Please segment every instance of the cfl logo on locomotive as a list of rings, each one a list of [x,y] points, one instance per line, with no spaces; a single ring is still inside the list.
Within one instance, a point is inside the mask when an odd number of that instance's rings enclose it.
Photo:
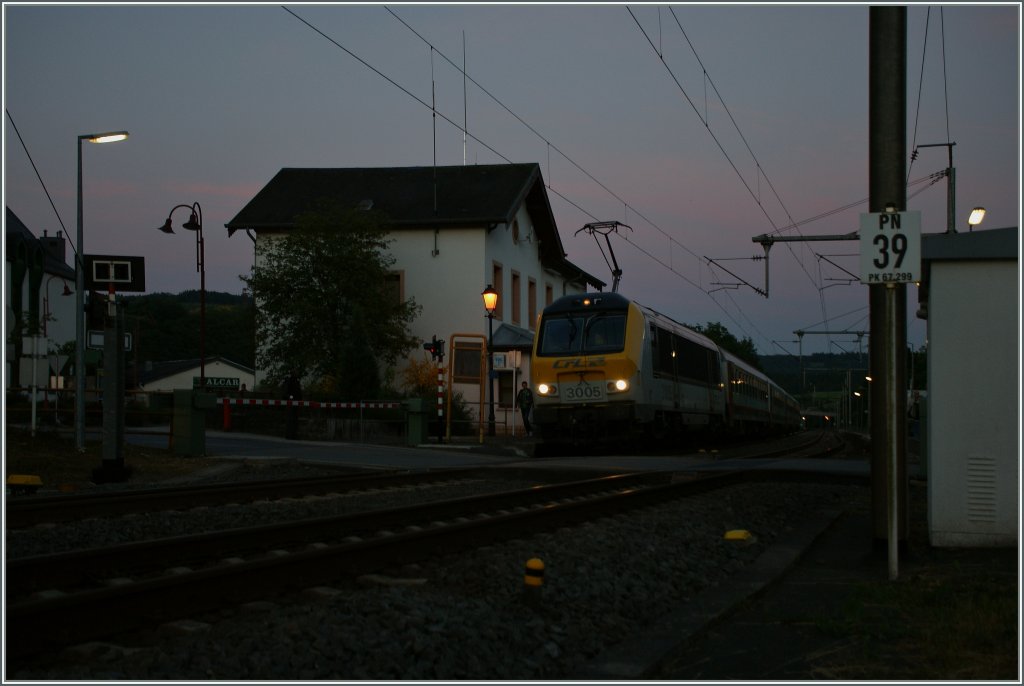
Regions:
[[[555,369],[584,368],[601,367],[605,365],[605,357],[595,357],[590,359],[582,358],[578,358],[560,359],[555,361],[552,366]]]

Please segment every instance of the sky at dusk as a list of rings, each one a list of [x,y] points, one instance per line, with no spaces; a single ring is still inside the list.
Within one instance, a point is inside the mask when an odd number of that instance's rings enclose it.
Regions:
[[[239,293],[253,258],[253,244],[243,232],[229,238],[224,225],[283,167],[431,166],[446,165],[538,162],[569,260],[610,284],[612,278],[594,238],[576,232],[587,222],[619,220],[633,229],[611,239],[623,276],[619,291],[688,324],[719,321],[740,337],[750,337],[762,354],[796,352],[794,330],[868,330],[867,290],[841,269],[858,273],[857,242],[777,244],[770,252],[770,298],[760,295],[705,259],[710,258],[758,288],[765,287],[763,249],[750,238],[796,224],[805,236],[855,232],[868,195],[868,5],[521,5],[55,6],[4,4],[4,202],[38,236],[63,230],[11,122],[17,126],[72,240],[76,224],[76,143],[78,135],[127,129],[127,142],[83,146],[85,253],[144,256],[149,292],[198,289],[194,234],[158,232],[173,205],[199,203],[203,209],[207,289]],[[956,227],[964,232],[973,206],[989,211],[980,230],[1020,225],[1020,3],[985,6],[909,6],[907,50],[907,148],[955,141]],[[947,167],[948,147],[923,147],[909,168],[908,210],[920,210],[924,234],[946,230],[946,180],[917,182]],[[803,353],[858,349],[854,336],[806,336]],[[915,318],[916,287],[909,287],[908,338],[917,347],[925,340],[925,323]],[[468,77],[464,96],[463,35]],[[175,227],[188,218],[178,209]],[[438,117],[430,112],[433,89]]]

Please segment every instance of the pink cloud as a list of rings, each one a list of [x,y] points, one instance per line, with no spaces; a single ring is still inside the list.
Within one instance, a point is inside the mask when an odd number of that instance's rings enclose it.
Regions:
[[[264,184],[220,184],[208,182],[171,182],[169,186],[171,191],[187,197],[220,197],[247,201],[257,194]]]

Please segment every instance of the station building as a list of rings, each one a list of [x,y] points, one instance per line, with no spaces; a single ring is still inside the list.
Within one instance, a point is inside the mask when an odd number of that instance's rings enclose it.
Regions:
[[[50,237],[44,229],[42,237],[37,237],[9,207],[5,207],[5,278],[4,287],[6,320],[5,389],[25,389],[31,385],[34,371],[37,387],[46,388],[61,383],[60,376],[67,359],[55,351],[65,343],[75,340],[75,269],[67,264],[66,240],[61,231]],[[33,346],[36,350],[35,369],[33,370]]]
[[[412,296],[422,309],[410,331],[423,342],[460,335],[465,347],[455,351],[453,391],[461,392],[470,408],[481,407],[481,347],[489,332],[481,294],[489,284],[500,294],[493,318],[498,424],[510,432],[517,418],[512,406],[516,387],[529,373],[529,357],[537,316],[545,306],[560,296],[602,289],[605,284],[567,260],[538,163],[461,166],[379,168],[283,168],[226,224],[229,234],[245,230],[255,241],[258,264],[261,244],[296,227],[296,218],[328,199],[348,207],[378,210],[388,218],[394,292],[402,301]],[[256,370],[257,384],[263,372]]]

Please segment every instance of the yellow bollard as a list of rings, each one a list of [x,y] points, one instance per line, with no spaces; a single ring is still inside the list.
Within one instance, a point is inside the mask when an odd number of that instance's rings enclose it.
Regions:
[[[523,597],[527,605],[534,608],[538,608],[541,600],[543,586],[544,564],[542,560],[538,558],[532,558],[526,562],[524,578]]]
[[[36,475],[28,475],[12,474],[7,477],[6,482],[6,486],[10,493],[15,494],[26,494],[35,493],[42,485],[42,481],[40,477]]]

